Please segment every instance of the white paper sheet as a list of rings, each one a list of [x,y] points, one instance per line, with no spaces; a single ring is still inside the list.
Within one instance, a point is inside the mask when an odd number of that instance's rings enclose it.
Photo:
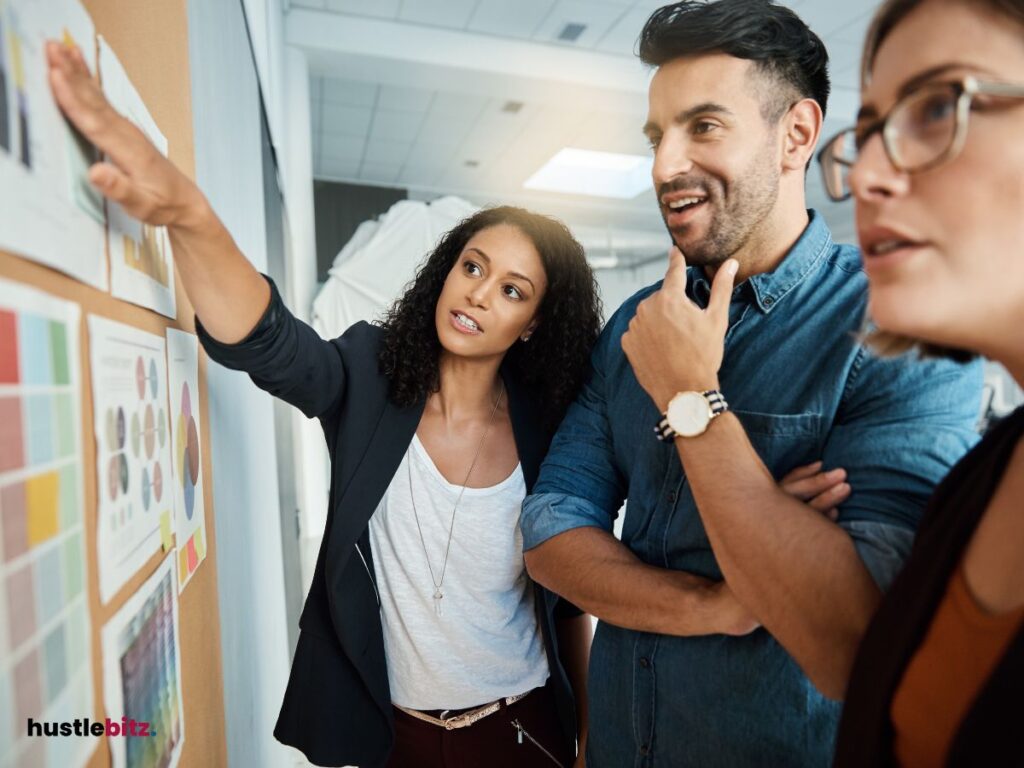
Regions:
[[[58,768],[83,766],[100,741],[91,737],[27,737],[28,720],[51,724],[93,717],[91,633],[87,587],[81,422],[81,379],[79,351],[80,307],[25,286],[0,279],[0,767],[28,765]]]
[[[118,204],[110,202],[108,206],[108,224],[111,282],[111,291],[114,296],[151,309],[172,318],[176,316],[173,263],[170,243],[166,228],[146,225],[131,217]],[[132,122],[143,132],[162,154],[167,155],[168,142],[156,124],[113,50],[101,36],[99,40],[99,65],[104,93],[114,108]]]
[[[108,602],[117,591],[155,552],[172,547],[173,511],[165,347],[165,339],[91,314],[88,318],[99,497],[97,542],[101,601]]]
[[[79,280],[106,291],[108,284],[107,265],[104,250],[104,223],[103,200],[84,177],[89,167],[97,158],[91,145],[70,129],[55,103],[48,84],[44,45],[45,39],[71,39],[79,44],[91,69],[95,71],[93,22],[77,0],[0,0],[0,247],[62,271]]]
[[[107,717],[129,733],[108,737],[113,768],[175,768],[180,758],[185,736],[182,704],[178,605],[173,555],[166,558],[137,592],[133,594],[102,629],[104,707]]]
[[[179,586],[182,591],[206,555],[207,549],[202,465],[198,367],[199,355],[198,338],[193,334],[168,327],[167,332],[167,350],[174,480],[175,522]]]

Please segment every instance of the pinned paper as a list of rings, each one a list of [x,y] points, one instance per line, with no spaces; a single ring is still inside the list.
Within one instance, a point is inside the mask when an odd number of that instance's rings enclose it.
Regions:
[[[160,517],[160,530],[162,551],[166,552],[173,546],[172,539],[171,519],[169,511],[164,511]]]

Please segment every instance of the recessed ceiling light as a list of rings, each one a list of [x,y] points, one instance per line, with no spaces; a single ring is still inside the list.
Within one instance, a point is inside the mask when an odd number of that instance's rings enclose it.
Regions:
[[[630,199],[651,188],[651,172],[653,159],[648,156],[622,154],[571,148],[564,148],[558,152],[543,166],[524,182],[524,187],[530,189],[621,199]]]
[[[507,113],[518,113],[524,105],[521,101],[510,100],[505,102],[501,111]]]
[[[557,39],[561,41],[574,42],[578,40],[578,39],[586,28],[586,25],[581,23],[567,23],[562,29],[557,36]]]
[[[464,166],[471,168],[475,168],[479,166],[479,161],[471,159],[464,161]]]

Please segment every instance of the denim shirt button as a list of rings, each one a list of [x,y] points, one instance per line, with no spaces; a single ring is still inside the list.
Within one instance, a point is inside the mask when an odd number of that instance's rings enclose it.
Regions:
[[[772,296],[768,296],[764,298],[763,302],[766,307],[771,307],[774,303],[774,299]]]
[[[673,491],[668,494],[667,499],[668,503],[673,504],[675,503],[676,499],[676,493],[677,492]]]
[[[642,744],[639,749],[640,754],[644,756],[648,755],[650,750],[649,751],[649,746],[646,744]]]
[[[642,657],[639,659],[639,663],[641,667],[647,669],[650,665],[650,663],[647,657]]]

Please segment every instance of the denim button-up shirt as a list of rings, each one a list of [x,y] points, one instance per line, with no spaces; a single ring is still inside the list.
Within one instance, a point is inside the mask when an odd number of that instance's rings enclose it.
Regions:
[[[873,357],[859,341],[867,300],[867,283],[856,248],[835,244],[822,218],[813,212],[807,229],[776,270],[747,279],[733,294],[720,387],[766,467],[778,478],[797,466],[823,458],[826,468],[845,467],[853,493],[841,507],[838,523],[851,535],[859,555],[882,590],[886,588],[905,558],[924,505],[935,485],[974,442],[982,385],[981,363]],[[762,628],[747,636],[674,637],[624,629],[600,621],[594,640],[589,675],[590,719],[588,766],[615,768],[627,766],[782,766],[829,765],[840,706],[821,696],[786,651]],[[522,527],[526,550],[570,529],[592,526],[611,531],[616,513],[628,496],[621,541],[646,563],[718,580],[722,578],[674,445],[657,442],[652,428],[661,416],[634,376],[619,343],[640,301],[660,288],[660,283],[634,294],[611,318],[594,348],[590,378],[559,428],[532,494],[523,502]],[[699,306],[707,306],[710,286],[701,269],[689,268],[687,293]]]

